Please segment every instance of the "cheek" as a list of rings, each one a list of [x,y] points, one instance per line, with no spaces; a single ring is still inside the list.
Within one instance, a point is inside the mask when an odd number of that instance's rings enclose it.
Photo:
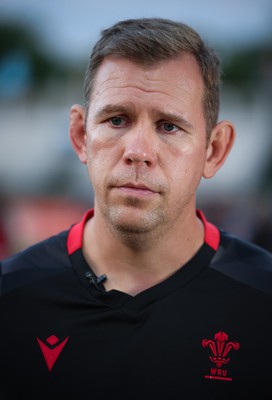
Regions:
[[[119,138],[117,134],[113,134],[112,131],[103,126],[93,127],[92,126],[87,130],[89,131],[87,137],[87,146],[90,154],[94,155],[102,153],[111,151],[118,144]]]
[[[172,158],[172,161],[169,161],[167,165],[169,176],[172,176],[173,183],[176,187],[180,189],[185,188],[185,185],[191,185],[195,188],[198,184],[201,178],[204,169],[205,163],[205,149],[195,148],[194,150],[190,149],[185,149],[176,156]]]
[[[87,161],[88,171],[92,179],[93,179],[99,175],[99,179],[103,179],[104,175],[108,175],[117,158],[117,153],[116,148],[112,142],[112,139],[105,140],[105,138],[95,133],[88,136],[87,141]]]

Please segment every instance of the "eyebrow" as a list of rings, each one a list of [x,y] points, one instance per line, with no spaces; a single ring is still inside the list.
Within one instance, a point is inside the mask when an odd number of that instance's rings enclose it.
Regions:
[[[182,127],[189,129],[193,129],[193,125],[179,114],[169,112],[165,113],[166,112],[160,112],[160,118],[167,121],[170,121],[175,124],[182,125]]]
[[[109,104],[102,107],[95,112],[94,117],[96,119],[100,119],[108,115],[117,113],[120,114],[127,114],[128,112],[134,114],[133,107],[131,106],[117,105],[113,105]]]
[[[115,113],[122,114],[130,114],[135,115],[136,113],[134,109],[133,105],[126,105],[128,106],[120,105],[115,105],[109,104],[102,107],[96,111],[94,115],[95,119],[100,119],[108,115],[115,114]],[[177,124],[189,130],[193,129],[193,125],[179,114],[176,113],[159,111],[155,109],[153,109],[154,114],[158,114],[159,115],[159,119],[162,120],[170,121],[174,124]]]

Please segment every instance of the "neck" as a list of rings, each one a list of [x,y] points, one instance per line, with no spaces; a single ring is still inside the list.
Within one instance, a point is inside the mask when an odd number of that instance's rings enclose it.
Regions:
[[[84,255],[96,275],[107,274],[107,279],[105,286],[106,290],[116,289],[134,295],[166,279],[183,266],[186,262],[190,260],[203,243],[203,239],[204,235],[202,223],[194,213],[187,215],[182,224],[177,224],[169,230],[165,229],[160,235],[153,233],[134,233],[129,235],[122,232],[116,232],[106,224],[104,220],[97,212],[92,219],[87,222],[84,232],[83,249]]]

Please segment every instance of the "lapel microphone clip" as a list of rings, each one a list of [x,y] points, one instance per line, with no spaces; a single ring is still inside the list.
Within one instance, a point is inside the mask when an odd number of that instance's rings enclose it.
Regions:
[[[86,280],[87,279],[91,285],[94,285],[97,290],[102,291],[103,291],[99,285],[100,283],[104,282],[107,278],[108,277],[104,274],[103,274],[98,277],[97,277],[94,275],[89,271],[85,273]]]

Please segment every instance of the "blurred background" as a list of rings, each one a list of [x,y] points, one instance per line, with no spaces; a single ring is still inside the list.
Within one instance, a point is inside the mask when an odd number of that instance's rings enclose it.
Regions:
[[[101,31],[121,19],[143,17],[166,17],[184,22],[195,28],[210,45],[215,48],[221,59],[224,72],[222,84],[222,95],[220,119],[229,119],[235,124],[237,133],[236,143],[228,160],[214,179],[202,181],[198,194],[198,207],[202,208],[209,219],[221,227],[272,251],[272,20],[272,0],[170,0],[104,1],[80,0],[75,1],[63,0],[48,1],[30,0],[0,0],[0,214],[0,259],[16,252],[40,240],[67,228],[81,218],[83,212],[93,205],[93,194],[85,168],[78,160],[72,150],[68,135],[69,111],[72,104],[83,103],[83,82],[88,56]]]

